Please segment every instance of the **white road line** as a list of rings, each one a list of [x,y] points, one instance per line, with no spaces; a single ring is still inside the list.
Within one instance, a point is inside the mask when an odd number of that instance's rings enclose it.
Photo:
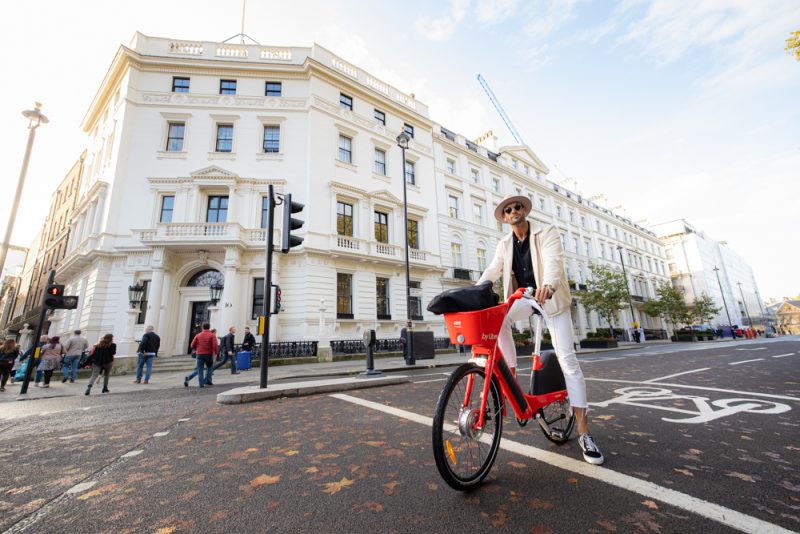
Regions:
[[[614,358],[599,358],[593,359],[579,360],[579,362],[587,362],[591,363],[592,362],[605,361],[609,361],[625,359],[627,357],[618,357]]]
[[[153,434],[153,437],[161,437],[165,436],[169,434],[169,431],[166,431],[162,432],[158,432]]]
[[[645,383],[654,382],[683,375],[693,373],[705,371],[711,368],[701,368],[698,369],[677,373],[657,378],[652,379],[645,381]]]
[[[419,384],[426,383],[444,381],[449,379],[447,378],[441,378],[437,379],[432,379],[420,381],[415,381],[412,383]]]
[[[86,482],[77,484],[66,491],[66,494],[74,494],[84,492],[92,487],[97,484],[97,481]]]
[[[725,393],[731,393],[741,395],[761,397],[800,402],[800,397],[795,397],[783,395],[778,395],[761,393],[708,387],[687,385],[674,383],[652,382],[635,381],[615,379],[591,378],[584,378],[588,381],[594,381],[620,383],[637,384],[645,384],[650,385],[654,384],[678,388],[720,392]]]
[[[738,348],[734,350],[742,351],[761,350],[765,350],[768,348],[766,347],[757,347],[753,348]]]
[[[178,422],[186,422],[190,420],[190,418],[181,418],[183,419],[179,419]]]
[[[141,450],[133,450],[121,456],[121,458],[129,458],[137,456],[143,453],[145,451]]]
[[[534,459],[550,465],[642,495],[685,510],[733,528],[747,532],[763,532],[786,533],[792,532],[779,526],[725,507],[662,486],[602,467],[595,466],[555,453],[509,440],[504,438],[500,443],[500,447],[508,451]],[[432,426],[432,419],[421,415],[343,394],[331,394],[332,397],[428,426]]]
[[[436,372],[434,373],[426,373],[416,374],[412,375],[415,377],[434,376],[448,375],[449,377],[450,373]]]
[[[780,358],[790,356],[796,354],[794,353],[787,353],[785,354],[778,355],[774,355],[771,357],[776,358]]]
[[[62,436],[57,439],[66,440],[73,439],[75,438],[84,436],[86,434],[73,434],[75,435]]]
[[[733,362],[728,363],[728,365],[737,365],[741,364],[754,362],[759,361],[763,361],[763,358],[760,358],[756,359],[747,360],[743,361]]]

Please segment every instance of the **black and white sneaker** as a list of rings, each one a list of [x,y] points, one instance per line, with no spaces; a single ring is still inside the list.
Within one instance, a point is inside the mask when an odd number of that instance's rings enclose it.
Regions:
[[[600,465],[604,463],[604,457],[600,450],[590,435],[588,433],[580,435],[578,442],[582,450],[585,462],[595,465]]]

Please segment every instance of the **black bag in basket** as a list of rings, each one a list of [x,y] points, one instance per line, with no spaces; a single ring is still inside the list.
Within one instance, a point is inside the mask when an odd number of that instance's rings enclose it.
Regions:
[[[481,310],[498,305],[500,297],[492,289],[493,285],[491,281],[487,281],[480,284],[468,287],[451,289],[443,292],[432,299],[427,308],[428,311],[438,315],[446,313],[472,311]]]

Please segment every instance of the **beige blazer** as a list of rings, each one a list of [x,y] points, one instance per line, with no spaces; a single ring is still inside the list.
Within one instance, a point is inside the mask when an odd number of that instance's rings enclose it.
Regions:
[[[548,315],[553,316],[569,311],[571,303],[571,296],[564,267],[564,257],[563,248],[559,233],[554,226],[533,221],[529,219],[531,244],[530,254],[537,285],[542,286],[548,284],[555,288],[555,292],[551,299],[545,302],[544,309]],[[511,276],[513,257],[513,231],[498,242],[493,260],[483,273],[477,283],[488,281],[494,282],[502,276],[505,300],[516,290],[516,279]]]

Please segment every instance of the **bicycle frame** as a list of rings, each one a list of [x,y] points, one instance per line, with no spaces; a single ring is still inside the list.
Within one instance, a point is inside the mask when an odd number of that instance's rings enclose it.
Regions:
[[[533,395],[524,393],[518,381],[512,374],[496,342],[492,349],[477,345],[472,346],[473,358],[482,356],[486,358],[485,367],[485,372],[488,379],[484,380],[479,417],[475,424],[475,429],[481,429],[485,426],[486,411],[492,379],[496,379],[501,391],[502,416],[506,415],[506,400],[519,420],[527,420],[535,417],[540,409],[554,402],[566,400],[567,396],[566,389],[539,395]],[[540,356],[541,328],[541,321],[537,319],[535,346],[532,372],[541,369]],[[525,289],[521,288],[511,295],[506,303],[506,316],[515,301],[523,297]],[[472,392],[474,377],[469,376],[462,407],[467,409]]]

